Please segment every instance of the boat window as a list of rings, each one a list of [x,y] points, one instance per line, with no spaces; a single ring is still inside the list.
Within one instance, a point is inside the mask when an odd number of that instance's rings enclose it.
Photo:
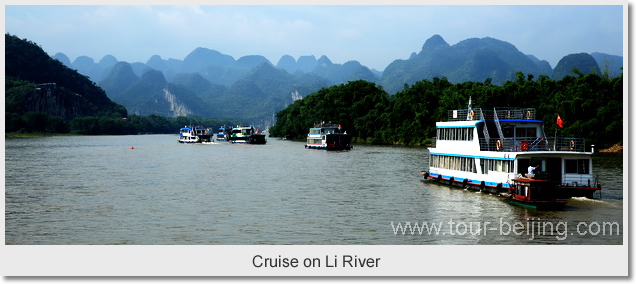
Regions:
[[[470,157],[443,156],[439,155],[432,155],[431,157],[430,166],[433,167],[448,169],[460,171],[471,172],[475,173],[477,172],[476,168],[475,159]]]
[[[525,185],[519,185],[517,188],[517,194],[523,196],[527,196],[527,186]]]
[[[514,161],[510,160],[502,160],[486,159],[482,159],[481,158],[480,163],[481,170],[483,174],[487,174],[489,171],[493,171],[509,173],[513,173],[514,171]]]
[[[536,127],[532,127],[528,128],[524,127],[517,127],[515,131],[516,131],[516,137],[537,137],[537,134]]]
[[[446,140],[465,141],[469,141],[473,140],[473,136],[474,128],[471,127],[467,128],[437,128],[437,136],[439,140]]]
[[[504,137],[513,137],[514,135],[514,127],[508,126],[507,127],[503,127],[503,133]]]
[[[566,159],[565,162],[565,172],[567,173],[584,174],[589,174],[589,159]]]

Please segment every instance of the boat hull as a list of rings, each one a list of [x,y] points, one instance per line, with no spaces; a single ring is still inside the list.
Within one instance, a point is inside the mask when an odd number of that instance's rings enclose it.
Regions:
[[[459,187],[489,192],[498,194],[508,192],[513,188],[513,184],[505,183],[473,179],[442,175],[423,171],[419,173],[427,180]],[[601,190],[601,187],[571,186],[555,186],[553,196],[557,199],[567,199],[575,197],[583,197],[591,199],[595,199],[594,193]]]
[[[231,137],[229,141],[233,144],[266,144],[267,142],[265,135],[250,135],[252,136],[236,137]]]
[[[517,200],[513,198],[508,198],[507,201],[512,204],[523,207],[538,210],[544,211],[557,210],[562,210],[566,206],[567,202],[566,200],[542,201],[535,201],[529,202],[525,201]]]
[[[425,180],[429,180],[440,183],[471,189],[490,192],[499,194],[497,193],[505,192],[509,191],[512,187],[509,183],[500,183],[489,181],[480,180],[464,178],[460,177],[449,176],[445,176],[440,174],[424,172],[419,173],[423,175]]]
[[[250,135],[249,143],[252,144],[265,144],[267,143],[266,138],[267,137],[263,134],[255,134],[251,136]]]
[[[330,145],[332,146],[326,145],[315,145],[307,144],[305,147],[305,148],[310,149],[329,150],[336,151],[341,150],[351,150],[352,148],[352,146],[348,145]]]
[[[211,143],[213,139],[211,135],[198,135],[194,136],[181,136],[179,140],[178,141],[179,143],[190,144],[210,143]]]
[[[345,134],[335,133],[337,134],[330,134],[324,135],[324,138],[320,137],[321,136],[316,137],[308,136],[308,142],[304,147],[308,149],[333,150],[350,150],[354,147],[351,144],[351,135]],[[319,137],[321,144],[309,143],[310,140],[316,140]]]

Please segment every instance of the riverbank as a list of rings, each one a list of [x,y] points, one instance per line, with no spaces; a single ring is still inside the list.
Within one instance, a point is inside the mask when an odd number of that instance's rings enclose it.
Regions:
[[[602,149],[598,152],[603,153],[623,154],[623,147],[621,144],[623,143],[618,143],[606,149]]]
[[[46,133],[27,133],[11,132],[9,133],[5,133],[5,139],[8,138],[24,138],[43,137],[64,136],[77,136],[80,134],[66,134]]]

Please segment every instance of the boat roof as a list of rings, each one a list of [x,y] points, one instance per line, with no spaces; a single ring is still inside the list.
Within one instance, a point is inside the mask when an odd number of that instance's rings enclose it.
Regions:
[[[520,178],[510,179],[513,181],[519,183],[537,184],[548,183],[557,183],[553,181],[544,180],[540,179],[534,179],[523,177],[524,178]]]
[[[477,124],[486,122],[484,121],[486,120],[473,120],[469,121],[441,121],[436,123],[436,127],[439,128],[466,128],[475,127]],[[529,120],[507,119],[501,119],[498,121],[503,122],[509,122],[532,123],[537,123],[542,124],[545,122],[541,120]]]
[[[475,108],[452,110],[448,110],[447,115],[447,121],[473,121],[496,120],[505,121],[503,120],[512,121],[523,121],[544,122],[536,119],[536,109],[532,108],[510,107],[496,107],[491,109]]]
[[[315,129],[326,128],[340,128],[341,126],[341,124],[339,123],[334,123],[330,122],[326,123],[324,122],[320,122],[322,123],[315,123],[311,128]]]

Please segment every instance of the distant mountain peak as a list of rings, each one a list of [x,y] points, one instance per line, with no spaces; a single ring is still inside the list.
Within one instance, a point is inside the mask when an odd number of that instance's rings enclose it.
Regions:
[[[327,67],[333,64],[329,58],[327,56],[323,55],[318,59],[318,66],[321,67]]]
[[[210,65],[222,66],[226,66],[234,63],[235,59],[229,55],[223,54],[215,50],[210,49],[201,47],[198,47],[184,58],[183,62],[185,66],[190,69],[199,70],[203,69]]]
[[[118,60],[112,55],[105,55],[98,63],[99,65],[106,66],[113,66],[118,63]]]
[[[279,60],[275,67],[285,70],[291,74],[292,74],[299,69],[296,65],[296,61],[292,56],[288,55],[283,55]]]
[[[317,65],[318,64],[316,59],[314,55],[309,55],[311,56],[300,56],[297,61],[297,64],[298,70],[308,73],[312,71]]]
[[[265,61],[261,62],[253,68],[248,72],[248,76],[249,76],[260,73],[267,74],[265,73],[276,72],[280,72],[268,61]]]
[[[152,69],[148,69],[141,77],[141,80],[144,81],[153,82],[162,84],[166,84],[167,82],[163,73],[163,72],[156,70]]]
[[[436,34],[434,35],[428,39],[427,39],[422,48],[422,50],[431,50],[441,48],[446,48],[451,46],[440,36],[441,35]]]
[[[61,62],[68,67],[71,67],[71,62],[69,58],[63,53],[56,53],[52,58],[56,59]]]
[[[583,74],[587,74],[596,73],[600,71],[599,66],[597,62],[590,54],[586,53],[579,53],[575,54],[571,54],[567,55],[560,60],[555,67],[553,72],[553,76],[556,80],[560,80],[566,76],[570,75],[571,76],[575,74],[571,72],[573,68],[576,69]]]
[[[526,74],[533,74],[537,76],[543,74],[549,74],[550,68],[543,63],[537,63],[522,53],[513,45],[507,42],[489,37],[483,38],[471,38],[463,40],[451,46],[439,35],[434,35],[425,42],[420,53],[416,56],[412,56],[407,60],[395,60],[383,71],[382,84],[389,92],[394,93],[403,88],[404,84],[413,84],[419,80],[446,77],[451,83],[470,81],[483,81],[489,78],[495,84],[502,84],[507,80],[514,79],[515,72],[520,71]]]
[[[241,57],[233,64],[238,68],[251,69],[261,64],[266,62],[271,64],[268,59],[267,60],[264,56],[258,55],[249,55]]]

